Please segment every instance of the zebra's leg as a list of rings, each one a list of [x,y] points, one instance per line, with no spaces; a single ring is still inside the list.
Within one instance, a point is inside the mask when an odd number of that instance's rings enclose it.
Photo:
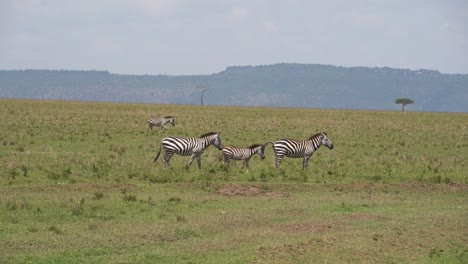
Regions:
[[[223,164],[227,170],[230,170],[230,160],[231,160],[230,156],[224,153],[223,154]]]
[[[223,154],[223,164],[229,164],[230,163],[230,159],[229,155],[228,155],[224,153]]]
[[[243,163],[244,163],[243,169],[245,167],[248,171],[249,167],[249,162],[250,158],[246,158],[248,159],[245,159]]]
[[[279,171],[279,167],[283,157],[283,155],[277,155],[276,161],[275,164],[277,170]]]
[[[197,162],[199,170],[201,170],[201,155],[197,155]]]
[[[306,155],[305,157],[304,155],[303,164],[303,171],[305,171],[306,167],[307,169],[309,159],[311,158],[311,155]]]
[[[199,170],[201,170],[201,153],[193,153],[190,159],[188,166],[191,166],[192,163],[195,158],[197,158],[197,162]]]
[[[193,161],[198,155],[197,153],[193,153],[190,158],[188,165],[188,166],[192,166],[191,165]]]
[[[165,168],[166,164],[172,169],[172,165],[170,164],[170,160],[174,153],[172,152],[168,152],[170,151],[166,152],[163,160],[163,168]]]

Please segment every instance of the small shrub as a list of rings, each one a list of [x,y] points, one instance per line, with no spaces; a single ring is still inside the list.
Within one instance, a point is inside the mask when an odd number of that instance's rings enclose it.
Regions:
[[[29,227],[27,228],[28,232],[33,233],[34,233],[38,232],[38,228],[36,227]]]
[[[128,179],[130,179],[134,178],[138,176],[138,173],[133,171],[131,172],[129,172],[128,175]]]
[[[268,180],[268,176],[266,172],[264,171],[263,170],[260,174],[260,181],[265,182],[269,181]]]
[[[439,183],[439,185],[442,181],[442,177],[439,175],[432,177],[432,182],[435,183]]]
[[[21,169],[23,172],[23,176],[26,177],[27,177],[28,172],[29,170],[27,166],[23,165],[22,164]]]
[[[442,249],[432,248],[430,252],[429,253],[429,258],[439,258],[442,254],[445,251]]]
[[[51,226],[47,229],[57,235],[61,235],[63,233],[62,230],[61,231],[58,227],[54,226]]]
[[[168,199],[168,202],[171,203],[175,203],[179,204],[182,200],[181,198],[177,197],[172,197]]]
[[[177,229],[176,232],[176,234],[184,239],[187,239],[191,237],[199,237],[200,235],[196,232],[194,230],[186,229]]]
[[[94,192],[93,195],[94,195],[93,198],[95,200],[99,200],[103,198],[104,198],[104,193],[97,191],[98,192]]]
[[[123,200],[127,202],[136,202],[137,200],[137,199],[136,195],[124,195]]]
[[[149,181],[152,183],[167,183],[171,181],[171,178],[169,176],[165,175],[157,175],[159,176],[149,177]]]
[[[380,175],[374,175],[376,176],[372,176],[371,179],[375,182],[380,182],[378,181],[382,180],[382,176]]]
[[[444,182],[445,184],[449,184],[452,183],[452,179],[448,177],[444,177],[443,183]]]
[[[17,201],[6,200],[4,203],[5,209],[7,209],[9,211],[15,211],[18,207],[17,203],[15,202]]]
[[[62,172],[62,177],[64,178],[68,178],[71,174],[72,172],[70,167],[67,167],[63,169]]]
[[[79,202],[72,199],[70,202],[71,202],[71,209],[72,215],[77,216],[82,215],[84,211],[83,208],[84,202],[85,204],[85,200],[83,197]]]
[[[17,170],[15,169],[17,168],[13,168],[9,170],[9,174],[12,179],[16,179],[16,176],[20,175],[19,174]]]

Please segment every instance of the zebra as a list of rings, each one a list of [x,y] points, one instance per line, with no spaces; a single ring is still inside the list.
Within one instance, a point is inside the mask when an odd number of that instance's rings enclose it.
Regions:
[[[292,158],[303,158],[303,164],[302,169],[305,170],[308,164],[309,159],[311,158],[313,154],[321,145],[326,145],[329,149],[333,149],[333,144],[330,140],[325,132],[321,132],[316,134],[312,136],[307,140],[282,139],[277,141],[273,142],[273,148],[276,155],[276,160],[275,165],[278,171],[279,170],[279,166],[284,156]]]
[[[265,154],[265,148],[266,144],[253,144],[247,148],[243,148],[234,146],[229,146],[223,147],[222,151],[223,155],[223,164],[229,163],[231,159],[234,160],[243,160],[243,168],[249,168],[249,161],[252,156],[256,154],[257,154],[261,157],[262,161],[265,157],[264,152]]]
[[[152,118],[148,119],[147,121],[148,125],[148,129],[150,129],[152,130],[154,126],[160,126],[163,131],[165,130],[165,126],[163,126],[167,123],[170,123],[173,127],[175,124],[175,117],[171,116],[164,116],[166,117]]]
[[[156,162],[161,152],[161,147],[164,147],[165,153],[163,160],[163,168],[167,163],[172,169],[172,166],[169,162],[174,153],[182,156],[186,156],[191,155],[191,157],[188,166],[190,166],[195,158],[197,158],[198,167],[201,171],[201,156],[206,148],[212,145],[216,146],[220,151],[222,148],[222,144],[221,139],[218,132],[210,132],[202,135],[198,138],[187,138],[171,136],[162,139],[159,151],[153,162]]]

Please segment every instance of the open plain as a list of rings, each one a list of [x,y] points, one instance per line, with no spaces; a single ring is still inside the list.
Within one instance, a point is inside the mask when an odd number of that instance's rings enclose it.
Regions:
[[[0,263],[447,263],[468,263],[468,113],[437,113],[203,106],[134,104],[0,99]],[[245,147],[282,138],[306,139],[315,133],[326,131],[335,149],[320,148],[309,161],[309,167],[303,172],[301,159],[283,159],[280,172],[274,168],[274,151],[269,144],[263,162],[257,155],[251,159],[249,171],[242,169],[242,162],[231,162],[230,166],[222,164],[220,151],[213,147],[208,148],[202,156],[202,171],[194,164],[187,168],[189,157],[175,156],[171,159],[173,169],[163,168],[161,159],[153,163],[162,138],[169,135],[195,137],[210,131],[219,132],[223,143]],[[165,131],[147,129],[146,119],[166,115],[176,116],[176,126],[167,126]]]

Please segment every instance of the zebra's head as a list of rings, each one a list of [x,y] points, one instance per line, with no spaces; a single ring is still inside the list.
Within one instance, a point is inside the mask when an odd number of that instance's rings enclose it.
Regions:
[[[201,138],[205,138],[205,142],[209,143],[207,144],[208,146],[212,144],[220,150],[222,150],[223,146],[222,147],[222,142],[218,132],[209,132],[211,133],[207,133],[199,137]]]
[[[321,133],[322,137],[321,140],[321,144],[326,146],[330,149],[333,149],[334,148],[333,144],[329,138],[328,137],[326,133],[327,132],[323,132]]]
[[[265,157],[265,150],[266,144],[254,144],[249,147],[249,148],[253,150],[255,154],[257,154],[261,157],[262,161]]]
[[[214,134],[216,135],[216,137],[213,144],[220,150],[222,150],[223,147],[222,144],[221,138],[219,137],[219,133]]]
[[[265,152],[266,144],[263,144],[260,149],[259,155],[260,155],[262,160],[265,159]]]
[[[164,117],[168,120],[168,124],[169,123],[173,126],[175,126],[175,118],[171,116],[168,116]]]

